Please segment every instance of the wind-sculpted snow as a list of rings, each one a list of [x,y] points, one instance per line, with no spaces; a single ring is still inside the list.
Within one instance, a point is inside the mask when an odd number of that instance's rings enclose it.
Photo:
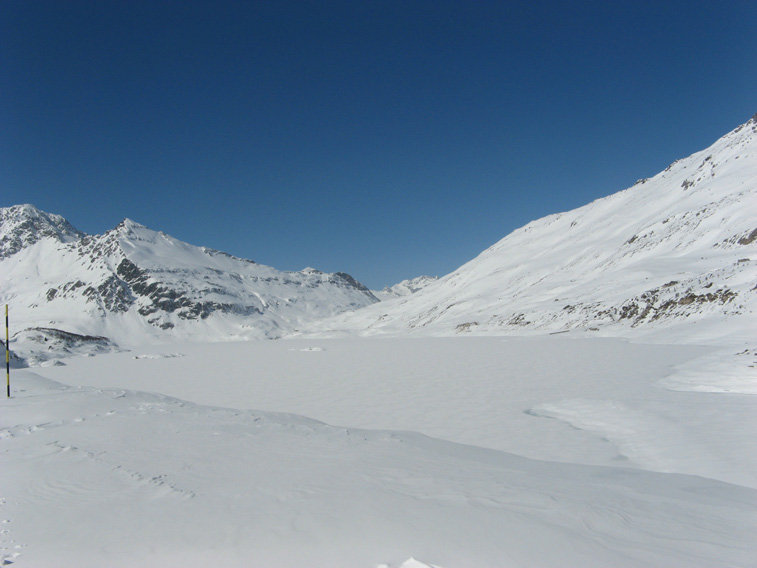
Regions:
[[[612,567],[674,566],[698,567],[754,565],[757,491],[700,477],[529,460],[510,454],[442,441],[412,433],[335,427],[294,415],[200,406],[174,398],[122,389],[70,388],[27,372],[18,372],[15,398],[2,401],[0,432],[3,460],[3,483],[0,496],[0,556],[18,567],[177,566],[356,568],[441,566],[448,568],[560,566]]]

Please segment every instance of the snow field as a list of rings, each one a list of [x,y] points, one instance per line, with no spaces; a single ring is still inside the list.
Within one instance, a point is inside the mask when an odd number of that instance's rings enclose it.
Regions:
[[[433,437],[549,461],[625,467],[699,475],[757,488],[757,448],[753,442],[755,399],[749,395],[670,391],[657,383],[676,380],[678,373],[708,359],[714,348],[679,345],[648,345],[607,338],[586,339],[562,335],[537,338],[404,338],[300,339],[266,342],[170,345],[141,351],[67,360],[67,365],[43,369],[46,376],[72,385],[145,390],[213,406],[294,413],[344,427],[416,431]],[[172,354],[173,358],[152,358],[161,354]]]
[[[334,427],[299,416],[201,406],[168,397],[129,390],[67,387],[26,370],[15,373],[16,396],[2,402],[3,501],[0,510],[6,528],[0,541],[4,560],[19,566],[81,568],[100,566],[349,567],[405,566],[483,567],[554,566],[749,566],[754,556],[756,490],[700,477],[531,460],[506,453],[429,438],[419,434]]]

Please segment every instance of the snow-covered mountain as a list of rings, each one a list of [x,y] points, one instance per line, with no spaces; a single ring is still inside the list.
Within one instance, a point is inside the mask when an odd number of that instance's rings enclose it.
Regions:
[[[292,333],[356,332],[364,334],[520,334],[583,330],[602,335],[663,334],[668,339],[696,324],[698,338],[755,332],[757,286],[757,116],[705,149],[674,163],[653,178],[639,180],[633,187],[569,212],[548,216],[518,229],[457,270],[441,279],[419,277],[374,294],[347,274],[306,269],[300,272],[284,272],[206,248],[193,246],[129,220],[100,236],[85,236],[60,216],[46,214],[29,205],[0,209],[0,303],[10,303],[16,329],[29,329],[43,349],[62,343],[71,348],[92,337],[99,349],[110,340],[126,345],[159,339],[192,339],[273,338]]]
[[[604,334],[666,333],[699,324],[698,336],[722,336],[742,327],[755,331],[757,285],[757,115],[706,149],[674,163],[653,178],[643,179],[630,188],[577,209],[539,219],[511,233],[462,267],[413,295],[380,304],[318,324],[318,332],[345,330],[371,334],[419,333],[441,335],[465,333],[504,334],[590,330]]]
[[[297,328],[310,320],[369,305],[377,300],[366,287],[344,273],[326,274],[311,268],[298,272],[285,272],[210,249],[191,245],[127,219],[103,235],[90,236],[78,231],[60,216],[44,213],[29,204],[0,209],[0,304],[9,303],[15,330],[34,328],[32,335],[44,343],[61,340],[60,330],[70,333],[67,343],[81,342],[81,337],[89,337],[102,343],[103,338],[129,344],[162,339],[217,340],[235,338],[274,338]]]
[[[425,275],[410,279],[404,280],[392,286],[388,286],[379,291],[372,290],[373,295],[382,301],[388,300],[411,295],[421,290],[438,279],[438,277]]]

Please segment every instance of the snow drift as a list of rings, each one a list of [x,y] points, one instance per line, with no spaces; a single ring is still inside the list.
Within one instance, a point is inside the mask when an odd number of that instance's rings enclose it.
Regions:
[[[365,568],[427,565],[407,558],[416,557],[433,566],[478,568],[551,566],[620,567],[664,566],[697,567],[752,565],[757,490],[698,477],[535,461],[508,454],[426,438],[419,434],[339,428],[296,416],[205,407],[162,396],[121,389],[70,388],[21,371],[22,392],[3,405],[0,439],[3,451],[0,552],[5,563],[36,567],[177,566]]]

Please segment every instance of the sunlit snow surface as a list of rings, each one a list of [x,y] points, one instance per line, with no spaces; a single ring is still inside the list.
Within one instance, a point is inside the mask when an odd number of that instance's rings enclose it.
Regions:
[[[13,372],[14,398],[2,402],[1,554],[18,566],[230,566],[333,567],[704,566],[752,566],[757,553],[757,483],[754,436],[755,398],[746,394],[674,391],[660,386],[714,351],[700,346],[641,345],[615,339],[587,339],[568,335],[537,338],[337,339],[157,346],[132,352],[68,360],[65,366]]]

